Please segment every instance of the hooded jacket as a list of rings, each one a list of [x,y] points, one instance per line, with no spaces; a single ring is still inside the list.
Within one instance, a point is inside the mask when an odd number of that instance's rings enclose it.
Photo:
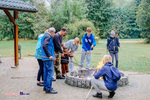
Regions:
[[[37,59],[41,59],[43,58],[37,56],[41,56],[41,40],[44,34],[40,34],[38,37],[38,41],[36,47],[35,55],[38,55],[34,57]]]
[[[106,86],[108,90],[115,91],[117,89],[118,83],[118,82],[113,80],[112,77],[112,73],[110,67],[114,65],[110,62],[107,63],[93,76],[97,79],[99,79],[102,75],[105,83],[105,87]]]
[[[95,38],[94,35],[91,33],[90,37],[87,36],[87,33],[83,36],[82,41],[83,42],[83,46],[82,47],[86,51],[92,50],[91,45],[90,44],[92,44],[94,47],[96,46],[96,41],[95,41]],[[90,44],[88,43],[88,40],[89,40]],[[87,39],[89,39],[87,40]]]

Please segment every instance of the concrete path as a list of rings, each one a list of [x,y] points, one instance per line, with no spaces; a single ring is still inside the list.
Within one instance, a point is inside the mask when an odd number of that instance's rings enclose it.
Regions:
[[[11,65],[13,65],[13,58],[2,58],[3,63],[1,64],[0,65],[0,100],[84,100],[89,90],[90,89],[86,89],[75,87],[70,86],[65,83],[64,84],[64,80],[58,80],[55,82],[53,82],[53,88],[58,91],[58,94],[45,94],[44,90],[43,92],[43,87],[40,87],[36,85],[36,80],[37,72],[39,67],[37,62],[34,58],[26,57],[25,57],[20,60],[20,66],[17,68],[11,68]],[[111,100],[150,100],[150,74],[144,74],[133,72],[126,72],[129,76],[129,85],[124,87],[119,87],[116,92],[116,94],[113,99],[108,99]],[[91,97],[93,96],[91,95],[96,93],[94,89],[93,89],[89,96],[88,100],[100,100],[96,98]],[[108,92],[102,91],[103,93],[103,100],[108,100],[107,95],[108,97]],[[20,92],[26,93],[29,95],[20,95]],[[16,93],[16,95],[9,95],[13,93]]]

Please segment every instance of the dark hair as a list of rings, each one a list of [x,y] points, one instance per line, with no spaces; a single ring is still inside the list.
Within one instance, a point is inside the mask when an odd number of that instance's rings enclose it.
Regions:
[[[63,31],[67,31],[67,28],[63,27],[65,28],[60,29]]]

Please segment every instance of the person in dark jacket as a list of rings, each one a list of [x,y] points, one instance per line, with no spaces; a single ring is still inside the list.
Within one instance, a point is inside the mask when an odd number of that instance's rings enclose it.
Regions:
[[[64,57],[61,57],[61,65],[62,77],[65,77],[65,74],[69,72],[68,66],[70,53],[68,52],[67,51],[67,47],[65,45],[63,48]]]
[[[114,57],[115,55],[116,64],[117,69],[118,67],[118,54],[119,50],[118,47],[122,48],[121,47],[119,41],[120,40],[116,37],[115,36],[115,31],[113,30],[111,31],[111,35],[107,40],[107,53],[109,51],[110,54],[112,58],[112,63],[114,63]]]
[[[54,49],[53,41],[53,37],[55,33],[55,28],[52,27],[47,30],[49,31],[45,33],[41,40],[41,46],[42,44],[41,49],[41,56],[45,56],[41,58],[43,59],[42,60],[44,63],[44,86],[43,91],[44,89],[45,93],[55,94],[57,93],[54,89],[53,91],[52,84],[54,72],[53,62],[55,58]]]
[[[104,66],[97,72],[91,80],[91,83],[93,87],[94,87],[97,92],[94,96],[93,94],[93,97],[102,98],[102,94],[101,90],[107,91],[109,92],[109,96],[107,97],[112,98],[115,94],[115,90],[116,90],[118,86],[118,82],[113,80],[112,77],[112,73],[110,67],[113,66],[112,61],[112,59],[110,55],[105,55],[103,58],[103,62]],[[100,79],[101,76],[103,79]]]
[[[56,79],[65,79],[65,77],[62,77],[60,72],[59,65],[60,65],[59,62],[59,55],[61,52],[61,56],[64,57],[63,51],[61,47],[63,46],[62,42],[63,40],[63,36],[65,36],[67,32],[67,29],[66,28],[62,28],[61,31],[60,31],[54,35],[53,40],[55,50],[55,54],[56,60],[54,62],[54,66],[56,74]]]

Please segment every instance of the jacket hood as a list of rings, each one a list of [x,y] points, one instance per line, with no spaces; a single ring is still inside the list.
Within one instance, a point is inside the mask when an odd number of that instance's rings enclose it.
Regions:
[[[109,62],[104,65],[105,66],[113,66],[113,63],[111,62]]]
[[[44,35],[45,34],[41,34],[38,36],[38,40],[42,40],[41,39]]]

